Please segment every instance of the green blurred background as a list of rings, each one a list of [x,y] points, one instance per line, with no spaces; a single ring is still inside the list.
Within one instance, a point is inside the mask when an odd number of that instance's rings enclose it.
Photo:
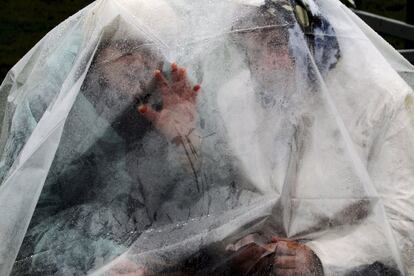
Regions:
[[[0,0],[1,5],[0,14],[0,78],[2,81],[9,69],[49,31],[59,23],[93,1],[89,0]],[[406,9],[407,3],[414,0],[357,0],[356,3],[358,9],[367,11],[404,21],[408,20]],[[404,41],[387,36],[385,38],[395,47],[399,49],[407,47]]]

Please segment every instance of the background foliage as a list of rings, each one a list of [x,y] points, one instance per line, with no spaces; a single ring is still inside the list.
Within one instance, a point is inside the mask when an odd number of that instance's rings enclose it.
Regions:
[[[66,18],[92,2],[91,0],[0,0],[0,78],[2,81],[8,70],[50,30]],[[414,1],[412,0],[356,0],[357,8],[400,20],[406,21],[406,9],[407,1]],[[391,37],[385,36],[386,39],[397,48],[405,48],[405,42]]]

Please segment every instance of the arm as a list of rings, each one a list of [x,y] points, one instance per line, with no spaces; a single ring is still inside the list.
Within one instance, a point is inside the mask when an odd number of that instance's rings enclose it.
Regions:
[[[413,112],[406,104],[411,101],[409,96],[404,102],[396,106],[391,106],[392,111],[385,118],[382,122],[374,143],[371,148],[367,164],[367,170],[379,198],[379,203],[374,197],[371,201],[372,213],[359,223],[330,232],[326,233],[321,237],[309,243],[309,245],[321,259],[327,274],[343,273],[361,266],[368,265],[378,262],[403,270],[414,266],[411,258],[413,251],[414,214],[412,212],[414,205],[412,184],[414,179],[414,136],[412,116]]]
[[[376,187],[384,205],[387,218],[391,226],[396,245],[400,252],[402,258],[402,262],[406,269],[412,272],[414,269],[414,260],[412,257],[414,254],[414,161],[414,101],[412,95],[407,95],[402,103],[399,105],[380,140],[372,150],[371,159],[368,169],[371,177]]]

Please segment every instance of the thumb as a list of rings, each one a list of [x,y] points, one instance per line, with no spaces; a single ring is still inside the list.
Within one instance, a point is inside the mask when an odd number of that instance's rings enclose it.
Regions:
[[[156,122],[157,121],[159,117],[159,113],[152,109],[150,106],[146,105],[140,105],[137,107],[137,111],[147,119],[152,122]]]

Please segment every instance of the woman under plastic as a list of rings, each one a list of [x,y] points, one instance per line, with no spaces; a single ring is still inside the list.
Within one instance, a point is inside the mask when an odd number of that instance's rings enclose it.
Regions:
[[[238,202],[231,197],[242,196],[246,199],[250,198],[251,191],[234,193],[235,187],[229,184],[237,179],[232,176],[225,153],[215,156],[205,155],[201,158],[197,156],[200,149],[199,138],[194,130],[196,117],[195,101],[199,86],[190,86],[184,69],[171,64],[169,80],[161,73],[165,59],[159,52],[156,45],[141,35],[129,34],[131,25],[116,18],[104,32],[84,81],[67,118],[58,147],[14,268],[13,274],[69,274],[84,273],[101,266],[126,250],[143,231],[155,227],[214,214],[218,210],[236,206]],[[46,95],[30,95],[33,99],[28,101],[28,112],[24,111],[16,115],[37,124],[45,113],[50,100]],[[12,134],[6,146],[6,154],[16,154],[16,135]],[[207,170],[214,171],[214,175],[199,175],[201,166],[213,166]],[[4,173],[14,158],[6,155]],[[222,204],[211,203],[212,196]],[[213,182],[224,186],[208,187]],[[202,164],[207,157],[216,159]]]
[[[352,49],[340,36],[346,34],[340,20],[331,17],[336,33],[318,10],[333,14],[343,8],[332,3],[293,3],[276,1],[250,6],[237,3],[189,3],[172,1],[170,7],[164,2],[99,1],[90,9],[87,23],[95,27],[99,37],[83,50],[80,46],[81,24],[71,29],[69,58],[66,72],[53,72],[70,76],[52,89],[38,89],[41,95],[32,92],[17,106],[5,150],[13,164],[2,185],[2,209],[20,217],[25,210],[12,211],[16,197],[6,201],[5,195],[21,190],[26,200],[33,197],[37,205],[34,215],[25,214],[31,222],[14,268],[14,274],[101,274],[150,274],[171,273],[244,274],[319,275],[321,262],[326,274],[393,272],[397,267],[402,272],[410,268],[410,260],[402,260],[394,238],[400,233],[409,241],[409,222],[399,219],[410,216],[411,212],[397,207],[408,203],[405,198],[395,196],[410,190],[406,184],[409,159],[401,159],[411,138],[401,130],[408,118],[398,117],[397,130],[388,127],[393,116],[407,116],[405,108],[399,113],[399,100],[409,89],[395,73],[391,76],[365,70],[365,76],[376,89],[365,92],[367,81],[350,74],[350,64]],[[24,171],[43,166],[35,157],[53,160],[38,202],[25,185]],[[383,99],[384,89],[389,89],[378,76],[392,83],[395,99],[379,100],[374,105],[389,111],[379,117],[366,98],[360,99],[371,111],[363,114],[351,99],[363,92]],[[193,42],[180,45],[176,59],[191,73],[202,73],[203,89],[191,85],[183,69],[178,68],[166,55],[177,38]],[[392,178],[397,177],[401,184],[393,191],[386,187],[391,182],[385,174],[397,151],[400,165],[392,170]],[[180,20],[187,24],[178,32],[159,23],[161,17],[178,25]],[[52,135],[59,125],[49,116],[70,113],[63,121],[60,135]],[[51,129],[44,143],[30,151],[30,141],[41,140],[44,127]],[[396,136],[403,141],[390,143],[392,148],[378,151],[388,139]],[[13,218],[6,217],[1,229],[3,234],[8,222],[18,233],[23,227],[12,226]],[[42,150],[55,146],[57,152],[47,156]],[[389,74],[392,69],[383,60],[381,69]],[[24,122],[32,127],[19,137]],[[20,151],[14,147],[21,139],[26,146]],[[406,253],[413,248],[408,241],[404,242]],[[67,99],[68,95],[76,96],[73,106]],[[233,15],[223,20],[223,9]],[[32,185],[41,177],[32,173]],[[95,14],[105,15],[116,15],[102,19]],[[54,90],[48,101],[45,94]],[[9,241],[6,248],[15,248]],[[410,97],[404,99],[407,107]],[[388,219],[392,215],[391,229]]]

